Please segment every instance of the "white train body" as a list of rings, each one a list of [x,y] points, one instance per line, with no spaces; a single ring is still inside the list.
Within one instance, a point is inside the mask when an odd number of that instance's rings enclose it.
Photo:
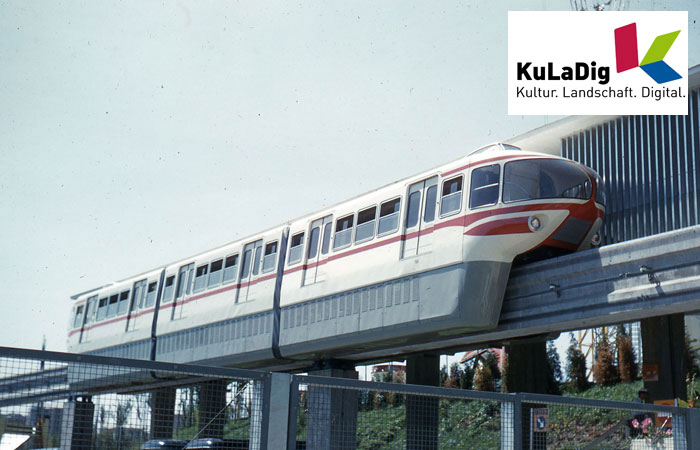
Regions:
[[[521,151],[510,146],[494,145],[456,161],[213,250],[75,297],[69,337],[69,351],[177,362],[195,362],[246,367],[276,367],[327,358],[350,358],[357,353],[385,349],[394,355],[408,344],[438,340],[442,337],[494,328],[497,324],[511,263],[518,255],[575,250],[589,247],[604,217],[603,191],[596,174],[579,164],[553,156]]]

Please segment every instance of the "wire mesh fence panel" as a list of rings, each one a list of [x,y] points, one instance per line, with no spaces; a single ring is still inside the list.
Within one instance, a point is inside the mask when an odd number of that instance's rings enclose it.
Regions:
[[[682,429],[683,417],[676,416],[676,432],[674,437],[673,417],[669,414],[660,413],[647,410],[640,403],[640,409],[636,410],[609,408],[586,405],[537,403],[522,403],[523,440],[522,447],[526,449],[570,449],[574,450],[593,449],[667,449],[683,450],[687,448],[685,434]]]
[[[395,390],[379,390],[363,389],[358,385],[354,387],[300,384],[296,439],[304,441],[307,449],[452,449],[500,449],[503,436],[512,441],[512,432],[502,429],[502,414],[503,402],[496,400],[473,399],[445,396],[412,394]]]
[[[262,373],[255,372],[96,357],[23,351],[27,356],[4,356],[0,348],[0,447],[13,449],[56,448],[75,450],[175,450],[264,448],[262,437]],[[60,360],[53,360],[45,355],[55,355]]]

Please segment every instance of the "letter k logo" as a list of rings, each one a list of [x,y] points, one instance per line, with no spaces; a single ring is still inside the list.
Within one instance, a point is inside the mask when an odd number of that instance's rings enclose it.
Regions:
[[[636,23],[632,23],[614,30],[615,36],[616,63],[618,73],[639,67],[653,79],[657,84],[661,84],[682,78],[676,71],[663,61],[663,59],[679,34],[680,30],[657,36],[648,50],[641,63],[638,62],[638,52]]]

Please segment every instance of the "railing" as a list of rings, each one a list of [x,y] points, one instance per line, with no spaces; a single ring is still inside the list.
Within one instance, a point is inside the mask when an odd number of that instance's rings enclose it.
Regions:
[[[14,436],[28,435],[29,439],[20,449],[56,447],[79,450],[195,449],[430,449],[591,449],[595,448],[636,449],[672,448],[676,450],[700,448],[700,412],[694,409],[534,394],[508,394],[389,383],[368,382],[336,377],[357,375],[351,370],[326,372],[332,376],[310,376],[110,358],[0,347],[0,431],[4,442]]]

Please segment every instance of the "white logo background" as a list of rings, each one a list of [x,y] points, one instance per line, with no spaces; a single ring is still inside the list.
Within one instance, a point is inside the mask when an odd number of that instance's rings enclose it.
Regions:
[[[688,92],[687,70],[688,66],[688,38],[687,11],[640,12],[520,12],[510,11],[508,17],[508,113],[512,115],[582,115],[687,114]],[[640,68],[634,68],[617,74],[614,29],[633,23],[637,24],[638,61],[642,61],[647,51],[657,36],[678,30],[682,30],[663,60],[683,78],[659,85]],[[548,62],[554,63],[554,74],[560,75],[563,66],[573,67],[577,61],[590,65],[594,60],[597,68],[608,65],[610,82],[599,85],[598,80],[540,81],[517,80],[517,63],[533,62],[528,73],[533,74],[533,66],[547,66]],[[602,91],[628,89],[629,96],[620,98],[564,97],[574,91],[591,89]],[[666,87],[682,96],[675,98],[643,97],[643,87],[666,91]],[[526,97],[526,92],[538,89],[555,93],[550,97]]]

